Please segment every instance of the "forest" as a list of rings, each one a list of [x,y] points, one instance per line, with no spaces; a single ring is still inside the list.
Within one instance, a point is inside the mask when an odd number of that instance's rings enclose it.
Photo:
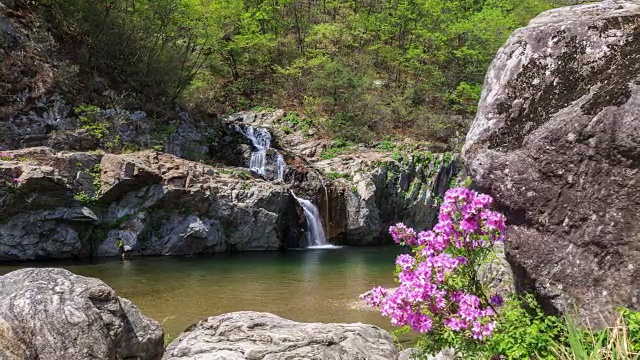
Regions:
[[[514,29],[523,26],[538,13],[556,5],[546,0],[271,0],[38,0],[36,4],[64,51],[72,56],[84,93],[93,95],[105,86],[125,94],[125,106],[173,107],[177,104],[197,114],[220,116],[239,110],[283,108],[311,121],[328,137],[366,143],[390,138],[411,137],[447,147],[456,147],[475,111],[486,70],[495,53]]]

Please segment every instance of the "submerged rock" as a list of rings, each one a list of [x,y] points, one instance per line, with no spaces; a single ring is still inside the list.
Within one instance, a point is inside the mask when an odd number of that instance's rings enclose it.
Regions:
[[[487,75],[477,115],[467,137],[463,152],[467,168],[477,185],[496,199],[498,207],[506,213],[510,224],[506,244],[506,256],[516,273],[518,287],[522,290],[536,290],[549,311],[572,311],[577,306],[583,319],[598,324],[613,317],[615,307],[624,306],[640,311],[640,146],[640,3],[636,1],[605,1],[592,4],[555,9],[541,14],[526,27],[516,31],[498,53]]]
[[[161,359],[163,352],[163,331],[157,322],[146,317],[129,301],[118,297],[113,290],[100,280],[79,276],[62,269],[38,269],[28,268],[12,272],[0,277],[0,358],[10,360],[27,360],[46,359],[103,360],[124,359],[150,360]]]
[[[301,323],[285,319],[269,313],[242,311],[208,318],[190,327],[167,347],[163,360],[195,359],[222,360],[235,360],[256,359],[267,360],[294,359],[353,360],[357,359],[378,360],[398,359],[398,353],[389,334],[376,326],[357,323],[351,324]]]

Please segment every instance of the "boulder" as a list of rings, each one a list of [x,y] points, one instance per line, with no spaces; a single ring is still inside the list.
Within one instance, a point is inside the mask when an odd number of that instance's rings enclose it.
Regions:
[[[548,311],[572,311],[576,306],[582,320],[602,325],[614,316],[614,308],[622,305],[640,311],[640,184],[640,1],[605,1],[546,11],[531,21],[527,27],[515,31],[496,56],[487,74],[476,117],[467,136],[463,151],[467,169],[477,186],[494,197],[498,206],[507,216],[509,224],[506,245],[506,257],[514,269],[519,290],[536,290]]]
[[[146,317],[126,299],[119,298],[111,288],[98,279],[83,277],[62,269],[39,269],[27,268],[12,272],[0,277],[0,358],[15,360],[57,359],[91,360],[102,359],[106,360],[121,359],[153,360],[162,358],[163,350],[163,331],[157,322]]]
[[[300,323],[285,319],[269,313],[243,311],[225,314],[203,320],[187,329],[167,347],[163,360],[205,360],[243,360],[247,359],[278,360],[282,359],[301,360],[321,359],[326,360],[386,360],[398,358],[398,352],[395,348],[391,336],[385,331],[375,326],[358,323],[349,324]]]

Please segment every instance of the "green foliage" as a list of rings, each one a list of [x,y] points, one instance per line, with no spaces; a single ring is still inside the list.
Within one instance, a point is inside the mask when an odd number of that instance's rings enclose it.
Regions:
[[[391,152],[395,150],[396,146],[391,140],[385,140],[383,141],[377,145],[377,148],[384,151],[388,151]]]
[[[622,321],[626,324],[629,337],[631,344],[631,350],[636,353],[640,354],[640,311],[634,311],[624,308],[619,310],[621,315]]]
[[[469,0],[386,0],[371,2],[349,2],[330,0],[320,2],[241,0],[36,0],[59,41],[75,54],[82,75],[97,72],[115,85],[141,93],[148,99],[178,101],[190,108],[220,114],[228,113],[230,109],[246,109],[258,104],[271,104],[253,107],[258,112],[276,107],[291,108],[310,118],[319,119],[315,126],[326,134],[356,142],[369,142],[391,133],[429,139],[445,145],[463,134],[476,107],[485,72],[491,60],[510,32],[553,4],[546,0],[493,0],[480,2]],[[111,130],[87,114],[86,128],[98,139],[106,138]],[[287,115],[290,128],[305,127],[295,112]],[[111,146],[118,145],[114,137]]]
[[[137,152],[141,150],[137,145],[131,144],[125,144],[122,148],[122,152],[125,153],[132,153]]]
[[[248,170],[236,168],[222,168],[218,170],[218,171],[223,174],[231,175],[235,177],[239,178],[243,180],[248,180],[252,178],[251,174]]]
[[[453,154],[450,152],[445,152],[443,155],[443,164],[446,166],[448,166],[451,162],[453,158]]]
[[[99,107],[91,105],[82,105],[75,108],[75,113],[77,114],[82,128],[86,130],[95,138],[99,140],[105,139],[110,132],[110,124],[101,117],[101,110]]]
[[[100,175],[101,170],[99,164],[97,164],[88,172],[92,179],[93,191],[89,194],[83,191],[79,192],[74,195],[74,198],[79,201],[86,206],[95,205],[99,201],[101,190],[101,184],[102,186]]]
[[[75,194],[74,195],[74,199],[79,201],[85,206],[89,206],[93,205],[97,203],[97,197],[86,193],[87,192],[82,191]]]
[[[286,125],[283,126],[282,129],[286,134],[290,134],[294,132],[294,129],[298,129],[302,131],[305,136],[309,136],[309,130],[313,122],[309,119],[300,117],[296,112],[289,112],[284,118]]]
[[[284,119],[289,122],[292,126],[296,126],[300,124],[301,121],[296,112],[289,112],[285,118]]]
[[[16,193],[18,191],[18,187],[20,182],[15,179],[14,179],[10,181],[4,180],[0,180],[0,189],[12,194]]]
[[[446,98],[449,102],[452,110],[468,113],[475,113],[477,109],[477,104],[479,100],[482,87],[480,83],[473,83],[461,82],[452,92],[446,95]]]
[[[426,359],[428,354],[432,354],[434,350],[449,347],[456,349],[457,356],[462,359],[496,359],[501,358],[519,360],[536,359],[591,360],[600,359],[623,360],[640,359],[640,312],[623,308],[619,310],[620,318],[614,326],[597,331],[587,328],[579,328],[570,317],[561,318],[545,314],[532,294],[526,294],[520,297],[514,296],[506,301],[499,313],[497,330],[483,343],[475,345],[456,336],[450,331],[431,333],[426,337],[419,340],[417,346],[421,353],[418,359]]]
[[[341,154],[352,150],[355,148],[355,144],[347,140],[339,138],[333,141],[332,145],[321,153],[321,158],[326,160],[327,159],[335,158],[337,156]]]
[[[352,176],[348,174],[339,173],[335,172],[327,172],[326,175],[329,179],[334,180],[341,179],[352,180]]]
[[[455,177],[451,178],[449,185],[449,188],[453,188],[457,186],[465,187],[468,188],[471,186],[472,182],[472,178],[469,176],[463,175],[462,173],[458,173]]]
[[[293,129],[287,126],[283,126],[281,129],[284,133],[288,135],[288,134],[292,134],[294,131]]]
[[[494,355],[502,355],[509,359],[530,359],[534,358],[545,359],[555,359],[552,350],[554,343],[565,340],[566,326],[562,320],[554,316],[546,315],[543,311],[533,295],[528,294],[520,298],[513,298],[506,301],[504,307],[501,311],[497,330],[493,337],[489,339],[480,354],[488,358]]]
[[[97,106],[84,104],[74,108],[82,129],[86,130],[96,141],[100,147],[112,152],[119,152],[124,148],[131,149],[132,145],[123,143],[118,132],[118,127],[130,121],[132,115],[127,111],[117,108],[112,108],[104,110]]]
[[[640,312],[624,309],[619,309],[619,317],[615,325],[596,331],[589,328],[584,329],[576,325],[571,316],[565,316],[567,334],[565,342],[557,342],[553,348],[554,359],[567,360],[636,360],[640,359],[640,338],[637,331],[640,324]]]
[[[56,35],[64,46],[72,47],[82,45],[87,52],[77,59],[87,69],[100,71],[115,82],[125,83],[131,88],[149,95],[158,95],[175,98],[188,86],[195,75],[202,68],[213,51],[212,41],[220,28],[209,26],[215,17],[212,13],[214,7],[200,1],[186,0],[107,0],[103,1],[83,0],[39,0],[38,5]]]

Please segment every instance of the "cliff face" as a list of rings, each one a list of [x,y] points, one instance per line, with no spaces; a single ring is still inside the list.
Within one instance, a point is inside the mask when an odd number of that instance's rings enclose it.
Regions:
[[[252,150],[245,137],[233,130],[239,123],[232,122],[227,125],[226,148],[227,160],[240,166],[210,165],[151,150],[122,154],[91,152],[57,151],[48,147],[38,147],[0,152],[0,261],[127,255],[131,256],[190,255],[229,251],[274,250],[307,246],[307,225],[304,214],[291,192],[318,204],[320,219],[331,243],[354,245],[373,245],[390,242],[386,233],[389,225],[402,221],[418,228],[431,226],[437,212],[437,199],[443,195],[456,171],[456,161],[442,154],[414,155],[395,160],[386,153],[374,150],[362,150],[320,161],[316,158],[298,155],[298,149],[278,146],[286,156],[286,168],[281,181],[266,177],[247,169]]]
[[[353,145],[327,156],[327,150],[336,150],[332,141],[320,138],[309,120],[289,118],[283,110],[239,113],[226,117],[199,118],[180,109],[154,109],[154,104],[135,103],[136,94],[121,95],[95,74],[82,74],[48,32],[46,25],[23,1],[11,2],[3,1],[0,5],[0,125],[0,260],[18,260],[117,255],[124,252],[130,255],[191,255],[225,251],[270,250],[306,246],[306,219],[290,191],[315,203],[328,236],[335,244],[370,245],[390,242],[386,232],[391,224],[402,221],[418,228],[429,227],[437,211],[437,198],[442,196],[457,171],[451,156],[431,153],[424,149],[384,150]],[[265,174],[249,171],[250,160],[257,147],[246,135],[249,127],[270,135]],[[279,155],[286,168],[281,179],[276,179],[275,161]],[[83,80],[92,86],[83,87]]]
[[[497,54],[486,78],[478,113],[468,134],[463,153],[467,168],[478,186],[493,196],[507,215],[510,225],[506,244],[507,258],[515,270],[521,289],[536,289],[549,309],[570,310],[577,305],[582,316],[593,324],[610,315],[617,305],[640,310],[640,96],[640,3],[636,1],[605,1],[598,3],[557,9],[541,14],[526,27],[515,32]]]

